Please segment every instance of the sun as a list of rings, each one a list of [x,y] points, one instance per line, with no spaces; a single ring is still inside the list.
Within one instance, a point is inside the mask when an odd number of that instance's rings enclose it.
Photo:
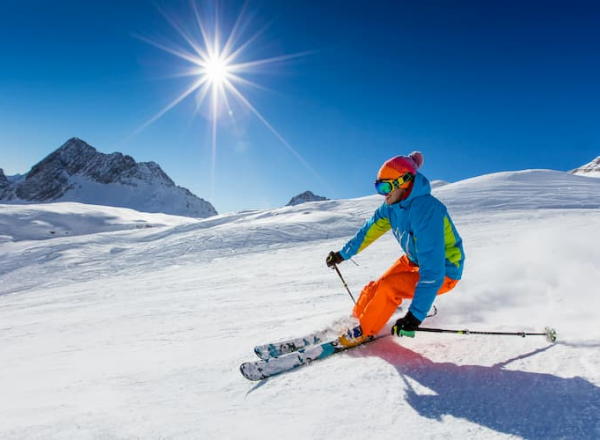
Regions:
[[[226,81],[228,77],[230,67],[226,61],[221,56],[217,55],[206,60],[205,64],[201,68],[199,73],[201,77],[206,77],[207,79],[212,85],[219,86],[223,85]]]

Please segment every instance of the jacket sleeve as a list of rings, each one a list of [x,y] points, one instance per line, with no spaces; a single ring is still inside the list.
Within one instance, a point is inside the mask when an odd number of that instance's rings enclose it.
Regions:
[[[414,235],[420,278],[415,291],[413,300],[409,309],[416,318],[423,321],[429,311],[444,280],[445,272],[445,256],[444,223],[445,209],[442,204],[430,198],[424,198],[418,202],[414,200],[409,219]]]
[[[383,204],[376,210],[371,218],[363,225],[352,239],[346,243],[340,252],[341,256],[346,260],[352,257],[364,249],[377,239],[387,232],[391,227],[386,208]]]

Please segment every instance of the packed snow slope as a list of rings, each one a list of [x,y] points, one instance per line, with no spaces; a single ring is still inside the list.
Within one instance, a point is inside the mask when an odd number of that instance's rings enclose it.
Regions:
[[[240,363],[254,358],[252,346],[328,328],[338,330],[350,322],[351,301],[337,275],[323,264],[327,252],[339,249],[382,201],[379,197],[309,203],[268,211],[242,212],[201,220],[74,204],[12,206],[0,204],[0,366],[0,439],[425,439],[432,438],[473,439],[591,439],[600,438],[600,327],[598,323],[600,272],[600,179],[542,170],[489,175],[439,187],[433,192],[446,203],[464,241],[467,259],[464,277],[455,290],[437,299],[438,315],[424,322],[430,327],[478,330],[541,331],[548,325],[558,330],[559,342],[551,345],[542,337],[466,336],[419,333],[415,339],[389,337],[264,382],[250,383],[237,371]],[[366,282],[376,278],[400,256],[400,248],[389,233],[354,258],[359,267],[347,261],[339,267],[355,297]]]
[[[26,205],[0,205],[0,242],[30,240],[40,240],[65,236],[84,235],[105,232],[179,225],[194,222],[190,218],[170,215],[140,212],[132,209],[104,206],[89,205],[71,202]]]

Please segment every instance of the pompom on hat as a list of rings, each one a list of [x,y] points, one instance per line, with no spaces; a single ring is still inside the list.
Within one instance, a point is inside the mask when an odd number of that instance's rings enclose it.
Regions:
[[[424,161],[423,155],[420,151],[415,151],[406,156],[397,156],[388,160],[383,164],[378,173],[378,179],[387,179],[392,180],[402,176],[407,173],[416,174],[417,170],[422,166]]]

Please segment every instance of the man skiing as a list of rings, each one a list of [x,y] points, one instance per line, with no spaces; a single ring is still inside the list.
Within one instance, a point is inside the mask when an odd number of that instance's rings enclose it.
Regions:
[[[413,299],[409,310],[403,318],[398,319],[392,329],[392,334],[414,337],[414,333],[425,318],[437,295],[445,293],[453,289],[461,278],[465,258],[461,239],[443,203],[432,195],[429,180],[417,171],[423,163],[423,155],[418,151],[406,156],[396,156],[385,162],[379,170],[375,186],[377,192],[385,197],[385,201],[342,249],[328,254],[326,264],[331,267],[351,258],[391,229],[405,254],[390,267],[377,281],[368,283],[363,289],[352,313],[360,321],[360,326],[350,330],[340,338],[341,344],[349,346],[359,344],[368,337],[376,334],[382,329],[404,299]]]

